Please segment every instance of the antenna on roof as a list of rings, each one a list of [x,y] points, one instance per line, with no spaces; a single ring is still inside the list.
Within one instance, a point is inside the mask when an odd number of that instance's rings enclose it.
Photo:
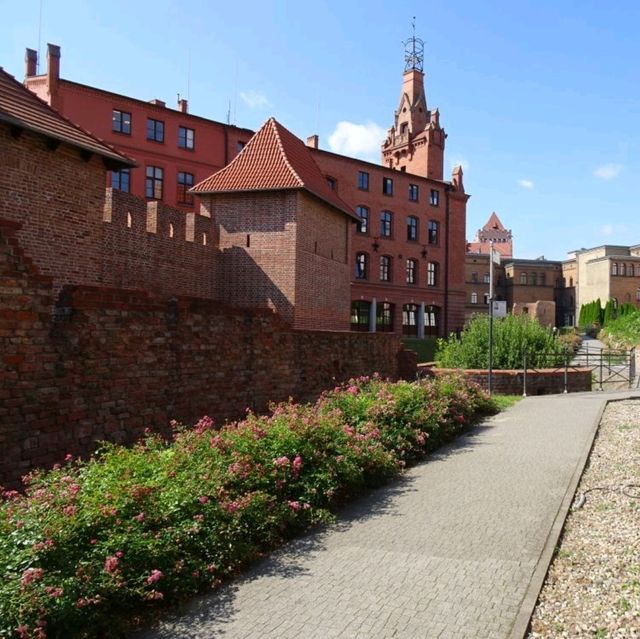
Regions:
[[[236,123],[237,100],[238,78],[238,62],[236,59],[235,79],[234,94],[233,116],[233,120],[234,126]]]
[[[227,119],[227,124],[230,125],[231,115],[231,99],[229,99],[228,105],[227,116],[226,121]]]
[[[39,5],[38,33],[38,54],[36,64],[36,74],[39,75],[40,62],[41,56],[41,42],[42,20],[42,12],[43,0],[40,0]]]

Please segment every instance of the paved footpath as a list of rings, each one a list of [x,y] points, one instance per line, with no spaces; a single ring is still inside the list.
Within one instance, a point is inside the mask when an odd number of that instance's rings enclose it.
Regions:
[[[591,393],[530,397],[489,420],[407,472],[399,481],[369,494],[341,512],[338,523],[294,541],[218,591],[195,600],[175,615],[136,635],[138,639],[192,638],[259,639],[395,638],[456,639],[519,639],[523,636],[607,400],[634,396],[633,392]]]

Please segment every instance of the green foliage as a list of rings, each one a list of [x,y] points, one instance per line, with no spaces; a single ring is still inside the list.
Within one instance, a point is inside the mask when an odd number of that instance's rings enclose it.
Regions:
[[[528,364],[532,366],[543,366],[550,364],[550,357],[561,358],[565,351],[565,347],[555,339],[551,330],[540,325],[536,319],[525,315],[521,316],[510,315],[501,319],[494,319],[493,336],[493,367],[497,369],[514,369],[522,367],[524,354],[526,351]],[[459,338],[452,336],[438,341],[438,350],[436,356],[437,365],[442,368],[462,368],[471,369],[488,367],[489,317],[480,315],[472,319],[467,325]]]
[[[178,601],[206,588],[216,587],[221,580],[294,534],[330,517],[331,509],[364,488],[379,485],[400,472],[403,466],[461,432],[479,415],[497,410],[483,390],[452,375],[426,381],[392,384],[377,377],[358,379],[324,394],[314,405],[279,404],[268,417],[249,413],[245,420],[214,430],[212,420],[204,417],[192,430],[176,425],[174,440],[168,444],[152,434],[131,449],[109,444],[88,462],[70,460],[49,472],[36,472],[27,478],[25,495],[5,490],[0,510],[0,637],[120,637],[127,617],[147,614],[159,604]]]
[[[624,312],[619,315],[617,319],[610,321],[601,332],[600,337],[613,348],[627,348],[635,346],[640,346],[640,311],[632,305],[623,305]]]
[[[584,331],[589,331],[595,327],[597,328],[601,326],[604,320],[604,312],[601,304],[600,297],[598,299],[586,304],[582,305],[580,310],[578,322],[579,327]]]
[[[405,349],[416,351],[418,358],[418,362],[432,362],[435,357],[437,342],[437,338],[428,336],[423,339],[413,338],[401,338]]]

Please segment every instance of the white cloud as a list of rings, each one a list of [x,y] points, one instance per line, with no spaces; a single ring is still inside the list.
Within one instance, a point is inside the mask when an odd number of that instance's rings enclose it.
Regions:
[[[386,134],[386,130],[371,121],[364,124],[358,124],[346,121],[341,121],[337,125],[333,133],[329,136],[328,141],[331,151],[345,155],[358,157],[364,159],[375,161],[379,160],[381,145],[385,138]]]
[[[451,173],[456,166],[461,166],[465,174],[470,168],[470,164],[466,157],[459,154],[455,154],[450,156],[448,160]]]
[[[530,190],[534,188],[534,182],[530,180],[526,179],[520,179],[519,181],[518,179],[518,184],[523,188],[528,189]]]
[[[614,163],[609,163],[597,167],[594,171],[594,176],[604,180],[611,180],[617,177],[621,173],[623,169],[623,165]]]
[[[602,226],[601,231],[602,235],[609,236],[613,235],[614,231],[614,227],[610,224],[605,224],[607,225]]]
[[[252,108],[258,108],[263,107],[270,106],[270,102],[263,93],[253,90],[249,90],[245,92],[240,92],[240,96],[243,101],[247,105]]]

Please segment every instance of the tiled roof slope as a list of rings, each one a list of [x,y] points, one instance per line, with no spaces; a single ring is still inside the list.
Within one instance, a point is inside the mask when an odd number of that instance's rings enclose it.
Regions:
[[[293,189],[305,189],[355,220],[359,219],[348,205],[331,189],[305,144],[274,119],[270,118],[250,140],[242,151],[230,164],[192,188],[191,192],[200,194]]]
[[[81,128],[64,117],[7,73],[0,66],[0,121],[24,129],[30,130],[50,138],[61,141],[82,149],[96,154],[125,166],[135,166],[135,162],[112,147]]]

